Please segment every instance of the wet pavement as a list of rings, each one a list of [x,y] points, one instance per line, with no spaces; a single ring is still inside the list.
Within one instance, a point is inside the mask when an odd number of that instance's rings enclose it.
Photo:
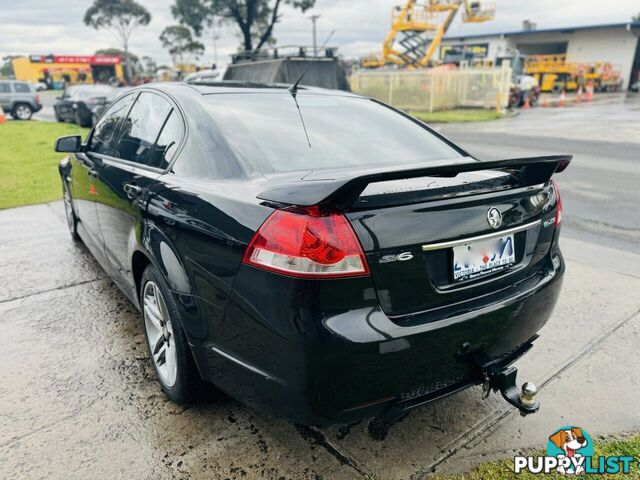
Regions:
[[[444,125],[438,127],[443,133],[478,157],[484,159],[517,157],[534,155],[573,154],[574,158],[569,168],[556,178],[560,186],[566,213],[563,234],[567,237],[607,246],[640,254],[640,142],[640,94],[615,94],[601,101],[564,108],[538,108],[521,112],[515,117],[498,121],[472,124]]]
[[[520,447],[539,447],[554,426],[575,422],[595,435],[639,430],[640,422],[634,402],[640,395],[640,381],[632,374],[639,365],[636,348],[640,340],[639,256],[574,241],[563,242],[568,264],[564,292],[554,315],[531,352],[518,363],[522,378],[541,384],[542,411],[522,420],[497,396],[483,402],[477,387],[416,411],[393,427],[384,441],[373,441],[367,434],[365,422],[322,430],[300,429],[290,423],[255,412],[230,399],[212,396],[205,402],[184,409],[166,401],[155,381],[146,353],[139,314],[110,281],[87,252],[68,238],[61,203],[0,211],[0,256],[2,260],[0,294],[0,362],[3,366],[3,380],[0,384],[0,471],[14,478],[85,478],[90,475],[112,478],[360,478],[367,472],[382,478],[417,478],[432,471],[455,470]]]
[[[419,409],[392,427],[385,441],[374,441],[367,435],[366,422],[320,430],[296,427],[288,422],[255,412],[233,400],[210,393],[204,402],[185,408],[167,402],[155,381],[146,351],[140,315],[111,282],[82,245],[72,242],[67,232],[62,203],[55,203],[0,211],[0,364],[4,367],[0,389],[0,471],[5,478],[252,478],[349,479],[372,474],[378,479],[417,479],[435,473],[465,471],[481,461],[510,457],[518,450],[543,447],[550,432],[565,424],[579,424],[595,437],[640,431],[640,420],[635,402],[640,396],[640,359],[636,352],[640,337],[640,256],[627,249],[610,248],[608,241],[581,241],[578,234],[561,240],[568,266],[563,293],[555,312],[532,351],[517,363],[520,381],[529,380],[540,385],[541,412],[523,419],[496,395],[483,402],[479,386]]]

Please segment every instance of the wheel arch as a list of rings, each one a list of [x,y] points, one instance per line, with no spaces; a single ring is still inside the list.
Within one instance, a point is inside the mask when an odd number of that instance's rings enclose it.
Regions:
[[[153,264],[160,272],[164,277],[173,293],[190,295],[194,294],[193,286],[181,256],[171,240],[156,224],[147,224],[143,236],[142,244],[132,253],[132,271],[137,282],[141,279],[142,273],[148,264]],[[138,293],[140,285],[136,284]]]
[[[150,258],[141,250],[137,250],[133,252],[131,263],[132,263],[132,272],[134,280],[135,290],[136,294],[136,298],[140,298],[142,276],[145,269],[152,263]]]

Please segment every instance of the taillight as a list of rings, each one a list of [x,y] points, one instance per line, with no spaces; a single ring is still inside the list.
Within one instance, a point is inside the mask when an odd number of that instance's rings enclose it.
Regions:
[[[36,104],[40,104],[40,96],[41,95],[37,94],[35,96],[35,102]]]
[[[342,213],[334,211],[324,212],[318,207],[277,210],[266,220],[256,233],[247,248],[243,260],[246,264],[296,277],[315,278],[329,278],[368,275],[369,269],[362,249],[349,222]]]
[[[563,206],[558,185],[553,179],[551,182],[556,198],[556,202],[555,225],[557,226],[561,224],[563,213]]]

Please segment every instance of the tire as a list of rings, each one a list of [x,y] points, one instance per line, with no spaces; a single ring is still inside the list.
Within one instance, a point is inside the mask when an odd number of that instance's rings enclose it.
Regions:
[[[140,288],[140,302],[143,315],[143,322],[146,341],[151,362],[156,372],[156,376],[162,390],[170,400],[178,404],[189,404],[195,401],[204,384],[197,369],[181,323],[175,303],[165,280],[155,267],[149,264],[143,273]]]
[[[76,110],[74,115],[75,123],[81,127],[91,127],[92,124],[91,119],[88,120],[82,117],[78,110]]]
[[[54,108],[54,116],[57,122],[64,123],[64,120],[60,115],[57,109]]]
[[[74,241],[81,241],[77,228],[78,223],[78,219],[75,213],[71,199],[70,193],[66,184],[63,179],[63,198],[65,209],[65,214],[69,231],[71,236]]]
[[[14,107],[12,113],[12,117],[17,120],[21,120],[26,121],[31,119],[33,113],[33,109],[29,104],[25,103],[17,103]]]

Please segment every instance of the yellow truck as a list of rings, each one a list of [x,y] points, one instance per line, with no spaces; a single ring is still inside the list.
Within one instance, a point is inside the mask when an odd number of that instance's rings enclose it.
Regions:
[[[576,91],[581,86],[585,89],[588,84],[592,84],[595,91],[615,91],[621,88],[621,74],[610,63],[604,62],[579,63],[575,62],[568,62],[566,55],[531,55],[525,60],[524,73],[536,78],[543,92],[559,93],[563,91]]]

